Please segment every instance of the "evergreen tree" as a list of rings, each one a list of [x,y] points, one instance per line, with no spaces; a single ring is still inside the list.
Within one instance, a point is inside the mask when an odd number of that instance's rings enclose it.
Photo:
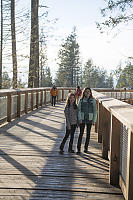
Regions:
[[[78,85],[80,81],[81,70],[80,63],[80,57],[79,46],[76,40],[76,29],[75,26],[71,34],[66,38],[65,42],[61,45],[61,49],[59,51],[58,58],[60,62],[57,64],[59,64],[59,68],[57,74],[56,81],[56,85],[59,86],[63,86],[72,87]]]
[[[42,75],[42,87],[51,87],[52,85],[52,78],[51,74],[50,69],[49,67],[45,67],[43,70]]]
[[[47,54],[47,50],[46,39],[43,31],[43,27],[41,30],[40,37],[40,51],[39,55],[40,59],[40,87],[44,86],[43,81],[44,83],[44,71],[46,65],[47,67],[47,59],[48,61]]]
[[[25,88],[26,87],[26,83],[24,82],[22,82],[21,78],[19,78],[17,86],[19,88]]]
[[[2,81],[3,79],[2,84],[2,88],[5,89],[9,89],[11,86],[11,80],[7,72],[3,72]]]
[[[113,88],[114,86],[113,73],[111,71],[110,75],[106,78],[106,88]]]
[[[87,87],[86,86],[93,88],[104,88],[111,87],[112,89],[113,85],[113,78],[110,73],[110,76],[108,76],[107,71],[103,69],[101,69],[93,64],[93,63],[92,59],[88,59],[88,61],[86,63],[84,67],[83,74],[83,87]]]
[[[98,79],[98,73],[97,69],[93,64],[93,63],[92,59],[88,59],[88,60],[85,65],[84,67],[83,74],[83,85],[84,87],[88,86],[89,87],[96,87]]]
[[[116,87],[120,88],[125,87],[133,88],[133,65],[130,63],[126,64],[128,65],[122,70],[118,72],[120,72],[119,75],[119,76]]]

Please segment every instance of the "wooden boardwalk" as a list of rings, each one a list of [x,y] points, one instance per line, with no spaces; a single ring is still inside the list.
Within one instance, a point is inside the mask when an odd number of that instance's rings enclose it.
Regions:
[[[88,154],[82,153],[80,156],[75,154],[68,154],[67,149],[68,143],[66,143],[64,156],[58,153],[59,146],[65,132],[64,115],[63,111],[64,107],[64,103],[58,105],[55,107],[47,106],[32,112],[27,115],[23,116],[19,119],[17,119],[8,124],[1,127],[0,132],[0,199],[5,200],[79,200],[124,200],[123,196],[119,188],[116,188],[108,184],[109,168],[108,161],[101,159],[101,144],[97,144],[97,135],[92,129],[91,140],[89,148],[90,153]],[[76,145],[78,133],[77,130],[74,140],[74,148],[76,151]]]

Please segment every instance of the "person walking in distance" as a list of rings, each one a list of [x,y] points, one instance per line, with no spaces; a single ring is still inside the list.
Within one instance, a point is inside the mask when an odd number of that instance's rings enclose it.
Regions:
[[[52,106],[55,106],[56,102],[56,98],[58,94],[58,90],[56,86],[54,84],[53,87],[50,89],[51,101]]]
[[[73,93],[69,93],[67,97],[65,109],[64,111],[66,120],[66,132],[64,137],[60,145],[59,149],[60,149],[59,153],[62,154],[64,153],[63,148],[64,150],[64,146],[69,136],[70,136],[70,138],[68,150],[69,153],[74,153],[73,147],[73,143],[74,135],[78,122],[78,108],[76,102],[75,95]]]
[[[80,86],[77,86],[77,88],[75,92],[76,102],[78,103],[79,100],[82,93],[82,89],[81,91]]]
[[[90,133],[92,125],[94,125],[96,121],[97,117],[97,111],[96,102],[92,95],[92,92],[90,88],[89,87],[85,87],[82,93],[81,99],[79,100],[78,109],[78,118],[80,126],[80,131],[78,139],[77,148],[77,154],[80,154],[82,139],[82,137],[84,133],[85,125],[87,130],[86,135],[86,140],[84,146],[84,152],[87,153],[88,149],[88,147],[90,139]]]

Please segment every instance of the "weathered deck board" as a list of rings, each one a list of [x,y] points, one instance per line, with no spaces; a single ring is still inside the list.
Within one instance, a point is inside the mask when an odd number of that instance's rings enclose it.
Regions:
[[[60,143],[65,133],[64,116],[63,110],[64,108],[64,104],[58,104],[55,108],[48,106],[33,112],[0,128],[0,199],[11,200],[50,200],[54,199],[61,200],[59,199],[68,200],[102,200],[106,199],[115,200],[124,200],[123,196],[119,188],[114,187],[108,184],[109,174],[109,165],[108,161],[102,159],[101,154],[101,144],[97,144],[97,134],[92,130],[89,149],[90,153],[86,154],[82,153],[80,156],[75,154],[68,154],[67,149],[68,143],[66,143],[64,156],[58,153]],[[74,140],[74,148],[76,152],[76,145],[78,133],[77,130]],[[83,151],[83,144],[82,149]]]

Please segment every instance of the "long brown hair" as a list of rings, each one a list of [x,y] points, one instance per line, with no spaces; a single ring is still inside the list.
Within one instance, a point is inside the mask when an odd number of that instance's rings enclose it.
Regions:
[[[85,96],[85,91],[88,89],[90,92],[90,97],[88,98],[93,98],[91,88],[87,87],[85,87],[82,92],[81,98],[82,100]]]
[[[73,103],[73,108],[76,109],[77,109],[77,107],[75,95],[74,93],[68,93],[66,101],[66,106],[67,104],[69,108],[70,106],[70,98],[72,95],[75,99],[75,101]]]

